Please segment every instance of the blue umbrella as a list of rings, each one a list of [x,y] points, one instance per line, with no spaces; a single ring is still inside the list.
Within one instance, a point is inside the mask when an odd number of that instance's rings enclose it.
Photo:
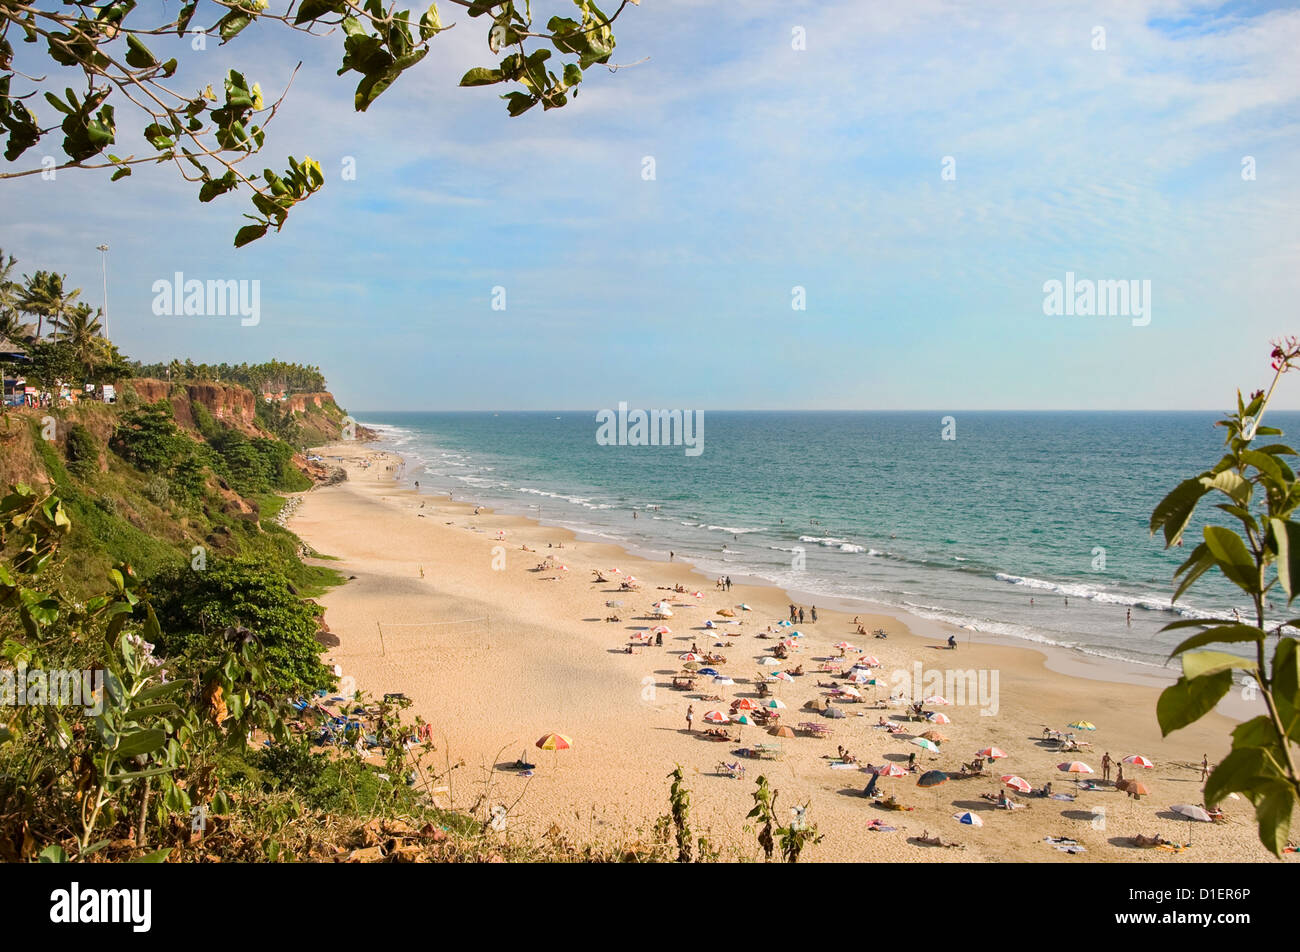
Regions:
[[[708,667],[699,668],[698,672],[700,675],[715,676],[719,673],[716,669]]]

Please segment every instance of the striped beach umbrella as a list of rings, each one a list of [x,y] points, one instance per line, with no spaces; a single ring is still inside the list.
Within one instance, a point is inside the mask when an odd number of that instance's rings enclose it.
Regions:
[[[793,682],[794,678],[786,672],[781,671],[773,672],[773,677],[784,682]]]
[[[761,706],[757,701],[751,698],[740,698],[733,705],[734,709],[741,711],[750,711],[759,709]]]
[[[718,675],[713,678],[712,683],[718,686],[731,686],[735,684],[735,681],[730,677],[723,675]]]
[[[1032,791],[1032,786],[1024,779],[1015,775],[1005,775],[1001,777],[1001,782],[1006,786],[1023,794],[1027,794]]]
[[[730,719],[727,715],[720,711],[708,711],[704,716],[704,720],[709,723],[718,724],[724,724],[729,723]]]
[[[733,722],[745,725],[754,726],[758,723],[751,714],[742,712],[732,718]]]
[[[569,749],[573,746],[573,741],[567,736],[556,732],[552,732],[545,735],[536,742],[536,746],[540,749],[554,751]]]
[[[1004,758],[1008,755],[997,747],[990,746],[978,751],[976,755],[977,756],[993,760]]]
[[[951,703],[940,695],[932,695],[923,699],[923,704],[942,705],[947,705]]]
[[[686,652],[679,656],[679,661],[686,662],[699,662],[703,660],[702,656],[693,652]]]
[[[770,709],[777,710],[786,708],[786,704],[778,698],[772,698],[762,703],[764,707]]]
[[[1068,725],[1071,728],[1078,730],[1094,731],[1097,729],[1095,725],[1088,721],[1084,720],[1080,720]]]
[[[981,827],[984,825],[982,819],[976,814],[969,811],[958,813],[952,816],[960,823],[977,827]]]
[[[1076,761],[1058,764],[1058,770],[1063,772],[1077,774],[1077,775],[1094,773],[1093,769],[1085,763]]]
[[[939,712],[931,712],[926,715],[928,721],[937,724],[951,724],[951,719],[946,715]]]
[[[781,661],[775,657],[767,656],[759,660],[759,664],[771,667],[780,667]]]
[[[883,764],[872,768],[869,772],[875,773],[883,777],[899,777],[906,776],[908,771],[897,764]]]
[[[870,668],[878,667],[881,666],[881,662],[873,656],[867,656],[858,660],[857,665],[864,665]]]
[[[911,743],[924,749],[934,752],[938,752],[940,747],[932,741],[923,737],[912,737]]]
[[[1154,769],[1154,763],[1144,756],[1135,754],[1124,758],[1122,762],[1146,769]]]

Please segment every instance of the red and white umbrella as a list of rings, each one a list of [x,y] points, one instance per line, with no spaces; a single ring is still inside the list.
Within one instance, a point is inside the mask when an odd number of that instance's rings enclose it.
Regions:
[[[693,597],[699,599],[703,599],[704,597],[703,593],[699,591],[693,592]]]
[[[989,759],[997,759],[1004,758],[1008,755],[999,748],[991,746],[977,752],[977,756]]]
[[[1122,762],[1136,766],[1141,768],[1150,769],[1154,768],[1154,763],[1144,756],[1135,754],[1124,758]]]
[[[1058,769],[1064,772],[1079,774],[1090,774],[1095,773],[1093,769],[1085,763],[1077,761],[1058,764]]]
[[[717,724],[724,724],[729,723],[730,719],[725,713],[716,710],[708,712],[703,716],[706,722]]]
[[[772,676],[777,679],[786,682],[793,682],[794,678],[788,673],[779,670],[778,672],[774,672]]]
[[[933,695],[928,697],[924,698],[923,703],[937,705],[947,705],[951,702],[939,695]]]
[[[1019,776],[1011,775],[1005,775],[1001,777],[1001,782],[1008,787],[1024,794],[1031,792],[1032,786],[1025,780]]]
[[[939,712],[931,712],[927,714],[927,718],[930,722],[938,724],[951,724],[951,719],[946,715]]]
[[[702,656],[694,652],[687,652],[679,656],[679,661],[686,662],[698,662],[703,660]]]
[[[756,700],[749,698],[741,698],[732,705],[735,710],[758,710],[761,706]]]
[[[652,633],[659,634],[671,634],[671,629],[665,626],[657,626],[651,629]]]
[[[868,667],[877,667],[881,666],[881,662],[873,656],[866,656],[858,660],[857,664],[864,665]]]
[[[900,777],[908,775],[908,771],[897,764],[881,765],[876,767],[871,771],[882,777]]]

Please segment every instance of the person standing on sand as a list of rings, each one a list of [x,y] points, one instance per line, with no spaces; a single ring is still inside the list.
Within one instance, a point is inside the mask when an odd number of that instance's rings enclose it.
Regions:
[[[815,605],[813,605],[810,612],[812,624],[817,622],[817,610]]]
[[[801,606],[797,611],[798,623],[802,625],[804,621],[804,611]]]
[[[670,562],[674,560],[675,553],[674,552],[670,550]]]
[[[1103,774],[1103,781],[1108,781],[1112,762],[1112,761],[1108,751],[1104,753],[1101,763]]]
[[[1126,624],[1131,627],[1131,608],[1126,610]]]
[[[686,719],[688,732],[693,732],[693,726],[694,712],[693,705],[688,705],[688,709],[686,713]]]
[[[726,591],[730,591],[732,587],[732,581],[729,576],[726,576]]]
[[[1204,753],[1201,764],[1201,775],[1200,777],[1201,781],[1205,781],[1209,774],[1209,768],[1208,755]]]

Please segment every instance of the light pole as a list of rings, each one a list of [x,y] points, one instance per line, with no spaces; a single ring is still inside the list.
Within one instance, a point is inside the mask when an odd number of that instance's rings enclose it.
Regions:
[[[96,247],[101,252],[103,275],[104,322],[103,323],[102,336],[108,341],[108,308],[107,285],[107,253],[110,247],[106,244],[102,244]]]

